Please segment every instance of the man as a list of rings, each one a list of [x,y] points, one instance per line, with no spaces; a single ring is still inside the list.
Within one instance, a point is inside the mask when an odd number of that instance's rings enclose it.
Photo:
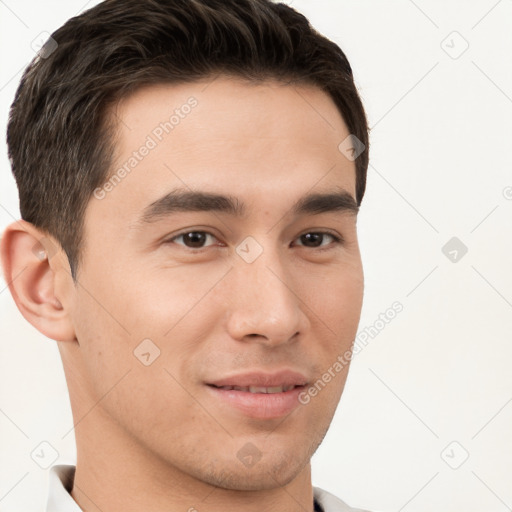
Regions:
[[[343,391],[362,304],[364,282],[356,228],[357,212],[364,194],[368,161],[368,127],[345,53],[310,27],[306,19],[288,6],[260,0],[108,0],[69,21],[56,31],[24,74],[11,109],[8,131],[9,154],[19,191],[22,220],[7,226],[1,243],[4,276],[19,310],[41,333],[58,342],[69,390],[77,445],[77,467],[57,465],[51,469],[48,511],[280,511],[356,511],[329,493],[312,486],[310,459],[325,435]]]

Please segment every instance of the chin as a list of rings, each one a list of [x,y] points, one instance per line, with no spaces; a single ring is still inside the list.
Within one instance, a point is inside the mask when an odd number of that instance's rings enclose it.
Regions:
[[[247,491],[268,490],[287,485],[297,477],[309,462],[310,458],[305,453],[299,459],[296,452],[291,454],[283,454],[278,458],[275,453],[269,458],[263,457],[252,465],[245,465],[237,459],[233,461],[219,460],[211,462],[200,477],[204,481],[215,486],[230,490]]]

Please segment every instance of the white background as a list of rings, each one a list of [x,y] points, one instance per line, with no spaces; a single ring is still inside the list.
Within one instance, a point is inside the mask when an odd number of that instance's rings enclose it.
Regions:
[[[333,425],[313,460],[313,482],[357,507],[386,511],[504,511],[512,509],[512,269],[512,178],[512,0],[451,1],[439,0],[297,0],[286,2],[304,13],[315,27],[342,46],[351,63],[371,124],[371,166],[358,223],[366,286],[360,331],[371,325],[397,300],[405,307],[355,358]],[[47,489],[47,471],[38,467],[29,455],[44,439],[59,451],[58,463],[74,463],[75,451],[71,415],[67,390],[56,343],[39,334],[17,311],[4,282],[0,280],[0,430],[1,434],[0,511],[43,510]],[[30,43],[43,31],[51,32],[84,8],[84,0],[48,1],[2,0],[0,4],[1,67],[0,72],[0,124],[5,134],[8,110],[23,69],[34,54]],[[0,230],[19,216],[17,193],[3,142],[0,146]],[[469,249],[457,262],[450,261],[441,248],[455,236]],[[457,469],[452,469],[466,454],[470,457]]]

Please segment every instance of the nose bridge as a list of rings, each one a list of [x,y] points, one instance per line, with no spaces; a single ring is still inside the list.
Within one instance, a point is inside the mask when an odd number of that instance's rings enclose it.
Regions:
[[[278,248],[273,248],[268,245],[264,247],[254,240],[247,239],[238,246],[230,286],[232,286],[230,293],[234,296],[230,302],[232,307],[228,323],[228,328],[232,337],[238,340],[242,340],[248,336],[266,344],[277,344],[284,343],[292,339],[297,332],[302,332],[306,324],[300,301],[293,291],[293,284],[290,280],[290,274],[287,269]]]

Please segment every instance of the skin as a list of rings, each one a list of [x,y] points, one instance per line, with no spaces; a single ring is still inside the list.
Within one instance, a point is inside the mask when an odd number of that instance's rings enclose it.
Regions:
[[[84,511],[200,511],[313,511],[310,459],[327,431],[344,388],[348,365],[317,396],[282,419],[254,419],[214,399],[204,383],[242,371],[293,368],[315,382],[354,342],[363,300],[364,281],[354,213],[337,211],[293,217],[290,207],[304,194],[344,189],[355,198],[355,165],[337,147],[350,134],[333,101],[317,87],[284,85],[270,81],[257,85],[222,76],[212,81],[145,87],[117,104],[116,168],[121,167],[158,124],[193,95],[199,103],[103,200],[92,196],[85,214],[85,241],[77,285],[72,280],[66,256],[51,236],[40,241],[50,257],[40,260],[32,249],[44,234],[26,221],[13,222],[5,231],[2,242],[2,258],[6,282],[21,313],[43,334],[58,341],[70,394],[77,446],[77,466],[72,496]],[[175,187],[228,194],[244,202],[248,213],[242,218],[219,212],[179,212],[145,225],[136,223],[145,207]],[[250,265],[236,253],[236,247],[250,235],[264,248],[262,254]],[[147,367],[132,352],[147,337],[160,349],[160,356]],[[210,232],[202,250],[187,247],[184,238],[169,239],[188,230]],[[307,246],[300,235],[328,231],[343,237],[341,245],[326,235],[321,247]],[[251,468],[242,464],[236,454],[251,442],[262,456]]]

